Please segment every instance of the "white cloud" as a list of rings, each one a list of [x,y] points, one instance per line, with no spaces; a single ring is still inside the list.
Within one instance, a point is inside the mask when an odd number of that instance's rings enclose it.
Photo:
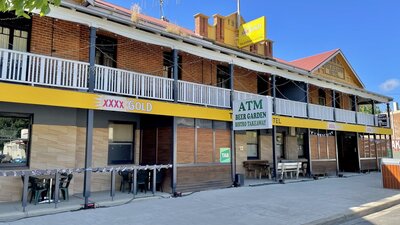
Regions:
[[[391,91],[395,89],[400,86],[400,80],[398,79],[390,79],[388,80],[387,80],[381,84],[379,85],[380,89],[386,92]]]

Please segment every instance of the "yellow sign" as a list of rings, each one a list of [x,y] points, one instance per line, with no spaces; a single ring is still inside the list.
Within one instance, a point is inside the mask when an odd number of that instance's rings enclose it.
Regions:
[[[259,18],[244,24],[240,26],[239,30],[238,47],[240,48],[266,40],[266,21],[265,16]]]
[[[366,126],[362,125],[349,124],[333,122],[329,122],[316,120],[306,119],[295,118],[282,116],[273,116],[272,121],[274,126],[294,127],[301,128],[319,129],[324,130],[330,130],[343,131],[363,133],[372,133],[390,135],[392,134],[392,129],[387,128],[373,127]]]
[[[0,83],[0,102],[8,102],[26,104],[42,105],[58,107],[89,109],[113,111],[119,111],[133,113],[160,115],[204,119],[226,121],[232,121],[230,110],[204,107],[161,101],[123,97],[95,94],[73,91],[56,89],[4,83]]]
[[[232,121],[231,110],[203,107],[184,104],[161,101],[132,98],[88,93],[73,91],[14,84],[0,83],[0,102],[7,102],[25,104],[44,105],[48,106],[89,109],[113,111],[118,111],[134,113],[160,115],[213,120],[228,121]],[[339,123],[279,116],[272,116],[272,125],[277,126],[305,128],[331,130],[365,133],[371,133],[391,135],[393,130],[389,128],[372,127],[360,125]]]

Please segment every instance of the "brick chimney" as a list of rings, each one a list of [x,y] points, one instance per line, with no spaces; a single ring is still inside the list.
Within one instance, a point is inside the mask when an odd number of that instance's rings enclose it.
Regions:
[[[215,29],[216,27],[216,41],[220,42],[224,42],[224,19],[221,15],[217,14],[215,14],[214,16],[213,14]]]
[[[269,58],[273,58],[273,42],[270,40],[266,40],[266,41],[264,45],[264,56],[265,56]]]
[[[199,13],[195,15],[194,14],[195,22],[195,33],[200,35],[204,37],[208,37],[208,21],[209,17],[203,14]]]

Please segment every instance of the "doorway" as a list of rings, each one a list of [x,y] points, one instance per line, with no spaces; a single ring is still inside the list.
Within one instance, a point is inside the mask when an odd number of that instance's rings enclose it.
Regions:
[[[357,137],[356,133],[342,132],[337,132],[338,155],[339,165],[339,171],[342,172],[359,172],[360,168],[359,167],[357,143]]]

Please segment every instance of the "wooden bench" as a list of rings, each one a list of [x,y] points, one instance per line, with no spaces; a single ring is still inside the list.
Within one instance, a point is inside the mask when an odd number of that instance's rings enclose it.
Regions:
[[[295,172],[296,174],[296,179],[298,179],[300,170],[302,167],[302,162],[281,162],[279,163],[278,164],[277,172],[279,175],[281,180],[282,179],[285,177],[286,177],[286,173],[290,173],[291,179],[292,177],[292,173]]]

